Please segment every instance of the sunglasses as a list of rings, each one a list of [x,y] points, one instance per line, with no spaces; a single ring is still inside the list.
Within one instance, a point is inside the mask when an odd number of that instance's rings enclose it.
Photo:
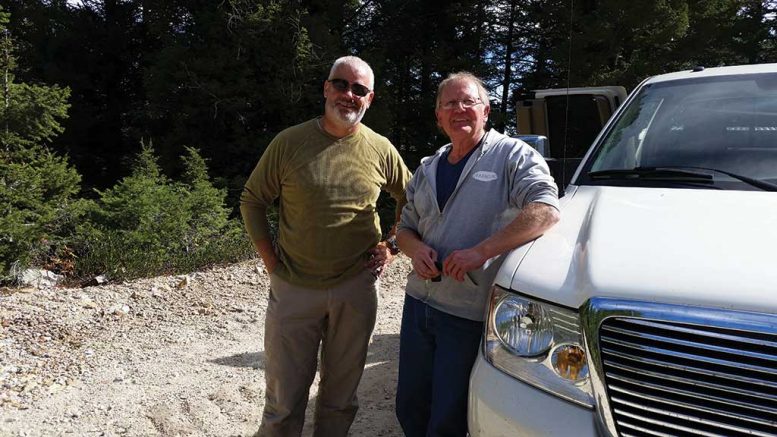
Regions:
[[[341,92],[346,92],[350,88],[351,92],[355,95],[359,97],[363,97],[369,94],[371,91],[370,89],[358,83],[350,83],[346,80],[342,79],[331,79],[327,81],[337,90]]]

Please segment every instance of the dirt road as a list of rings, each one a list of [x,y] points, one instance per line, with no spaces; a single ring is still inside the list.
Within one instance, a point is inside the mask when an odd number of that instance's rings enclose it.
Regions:
[[[119,284],[84,288],[40,290],[4,290],[0,295],[0,436],[246,436],[257,430],[264,401],[263,324],[267,301],[268,279],[256,262],[250,262],[184,276],[154,278]],[[398,339],[405,277],[410,268],[408,259],[400,256],[382,278],[378,319],[359,393],[360,409],[351,431],[352,436],[402,436],[392,410],[397,371]],[[312,411],[309,407],[304,435],[310,435]],[[315,403],[316,385],[313,386],[309,406]]]

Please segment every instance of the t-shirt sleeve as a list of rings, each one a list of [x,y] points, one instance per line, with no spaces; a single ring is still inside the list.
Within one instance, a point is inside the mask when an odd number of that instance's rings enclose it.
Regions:
[[[384,188],[398,203],[405,203],[405,190],[412,176],[410,172],[407,168],[402,158],[397,150],[391,143],[387,141],[387,151],[385,161],[384,170],[386,181]]]

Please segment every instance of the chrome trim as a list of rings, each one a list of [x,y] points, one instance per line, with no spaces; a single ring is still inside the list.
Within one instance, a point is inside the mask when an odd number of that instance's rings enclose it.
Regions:
[[[725,417],[734,418],[753,423],[764,425],[772,424],[768,421],[754,417],[739,414],[734,414],[719,410],[710,408],[701,408],[693,404],[686,402],[673,401],[669,399],[660,397],[647,395],[623,388],[613,384],[608,386],[611,391],[611,399],[617,398],[613,392],[617,392],[662,404],[673,406],[685,407],[687,409],[701,412],[712,413],[720,412],[719,414]],[[621,403],[633,406],[642,409],[651,410],[649,408],[620,399],[617,403]],[[664,414],[673,416],[674,414],[668,412]],[[656,409],[658,412],[663,410]]]
[[[661,391],[694,397],[700,397],[707,401],[712,402],[733,404],[743,408],[749,408],[754,409],[763,408],[761,406],[741,401],[732,401],[725,398],[708,395],[701,395],[697,393],[668,386],[655,384],[611,373],[610,371],[610,378],[616,380],[633,384],[639,384],[657,391]],[[764,408],[773,414],[777,414],[777,408],[768,408]],[[611,383],[609,386],[612,388],[617,386]],[[705,386],[702,384],[696,384],[699,386]]]
[[[774,373],[773,369],[753,365],[742,362],[737,362],[710,358],[699,355],[675,352],[669,349],[645,346],[641,344],[621,340],[617,340],[610,337],[602,336],[607,339],[610,343],[645,352],[653,353],[675,357],[678,357],[704,364],[710,363],[728,367],[735,369],[743,368],[747,370],[764,373],[770,375]]]
[[[699,343],[690,341],[680,340],[666,336],[652,334],[636,333],[634,331],[621,328],[617,328],[606,326],[599,331],[602,332],[613,332],[625,335],[667,343],[674,345],[697,347]],[[743,351],[739,349],[718,346],[713,344],[709,344],[704,346],[709,350],[713,350],[717,352],[735,355],[740,359],[743,355],[748,358],[758,358],[777,363],[777,357],[770,355],[754,352]],[[656,327],[657,324],[650,324]],[[777,347],[776,343],[773,347]],[[737,366],[739,363],[735,363]]]
[[[668,430],[713,437],[738,432],[752,435],[777,436],[777,423],[765,415],[777,413],[773,403],[777,396],[770,394],[777,386],[773,377],[777,354],[769,354],[768,349],[777,349],[777,315],[734,311],[672,304],[602,298],[592,298],[580,308],[582,335],[588,352],[589,370],[597,416],[602,424],[600,431],[607,436],[629,436],[631,432],[665,436]],[[611,349],[622,347],[612,343],[609,349],[601,350],[609,331],[610,336],[620,336],[615,342],[622,345],[623,352]],[[614,360],[624,359],[628,362],[605,361],[615,376],[605,376],[603,353],[611,354]],[[653,392],[629,394],[630,389],[616,386],[630,383],[635,391],[644,386]],[[683,390],[694,387],[710,391],[701,394]],[[618,326],[602,325],[611,318],[618,318]],[[707,416],[707,411],[714,411],[714,416],[732,423],[724,423]],[[755,424],[758,429],[742,428],[742,422]],[[661,399],[660,392],[673,393],[672,397]],[[618,382],[607,388],[607,377]],[[742,397],[737,399],[725,399],[726,394]],[[731,355],[736,355],[749,362],[737,361]],[[701,405],[687,404],[695,398]],[[743,349],[737,349],[734,342],[743,345]],[[697,411],[704,417],[696,417],[692,411]],[[656,425],[656,429],[647,429],[648,424]],[[644,404],[633,399],[645,399]],[[674,411],[675,405],[683,410]],[[706,367],[719,366],[718,370]]]
[[[622,421],[620,423],[622,427],[628,428],[648,434],[661,437],[675,437],[671,434],[661,433],[641,427],[637,425]],[[634,437],[632,434],[622,433],[620,434],[624,437]]]
[[[673,331],[687,333],[699,336],[708,336],[715,340],[733,340],[737,341],[748,342],[754,345],[759,346],[777,347],[777,342],[761,340],[744,339],[741,337],[737,337],[720,333],[714,334],[708,331],[683,327],[676,327]],[[659,328],[664,326],[661,324],[645,320],[637,319],[633,319],[630,323]]]
[[[745,382],[757,385],[770,386],[768,382],[763,380],[743,377],[733,378],[732,375],[696,367],[677,365],[656,360],[648,359],[642,359],[641,361],[658,367],[662,367],[668,369],[672,369],[685,371],[691,373],[716,377],[723,379],[727,379],[736,382]],[[626,355],[609,351],[605,348],[608,352],[621,358],[622,358],[634,361],[636,359],[632,356]],[[609,361],[608,364],[612,364]]]
[[[691,428],[680,426],[675,426],[673,427],[671,423],[662,421],[656,419],[643,417],[635,415],[630,413],[624,412],[620,412],[621,414],[641,420],[650,423],[667,427],[672,427],[677,430],[704,436],[713,437],[728,437],[724,434],[718,434],[701,431]]]
[[[644,406],[635,403],[613,398],[620,404],[630,406],[646,412],[674,418],[681,418],[694,423],[703,424],[731,431],[735,431],[752,435],[756,435],[764,437],[773,437],[775,434],[764,433],[745,428],[728,425],[720,422],[714,422],[686,414],[678,414],[666,410]],[[652,416],[639,416],[635,414],[619,411],[620,414],[646,421],[659,420]],[[686,429],[692,429],[694,433],[703,433],[697,429],[683,427]],[[674,425],[672,427],[680,428],[680,426]]]
[[[774,395],[737,388],[728,387],[703,381],[695,380],[676,376],[672,377],[667,377],[667,375],[657,373],[645,370],[622,365],[617,363],[609,362],[608,365],[623,370],[630,372],[639,372],[650,377],[661,378],[670,382],[688,384],[692,384],[713,390],[726,391],[743,396],[766,398],[777,402],[777,395]]]
[[[579,329],[578,322],[575,317],[572,316],[553,307],[549,306],[546,308],[550,313],[554,320],[556,327],[565,331],[568,335],[572,335],[577,336],[579,333]]]

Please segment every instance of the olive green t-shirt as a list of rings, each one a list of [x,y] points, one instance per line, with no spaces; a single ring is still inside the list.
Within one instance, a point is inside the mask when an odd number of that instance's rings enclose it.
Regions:
[[[271,237],[265,210],[276,198],[280,198],[278,241],[276,249],[280,262],[274,273],[292,284],[314,288],[326,288],[354,276],[362,270],[368,258],[368,251],[380,241],[381,234],[376,202],[381,190],[388,191],[401,207],[406,202],[404,189],[411,176],[397,151],[387,139],[363,125],[352,135],[338,139],[327,134],[319,125],[317,118],[283,130],[272,140],[247,182],[241,197],[241,211],[249,235],[256,246],[258,240]]]

